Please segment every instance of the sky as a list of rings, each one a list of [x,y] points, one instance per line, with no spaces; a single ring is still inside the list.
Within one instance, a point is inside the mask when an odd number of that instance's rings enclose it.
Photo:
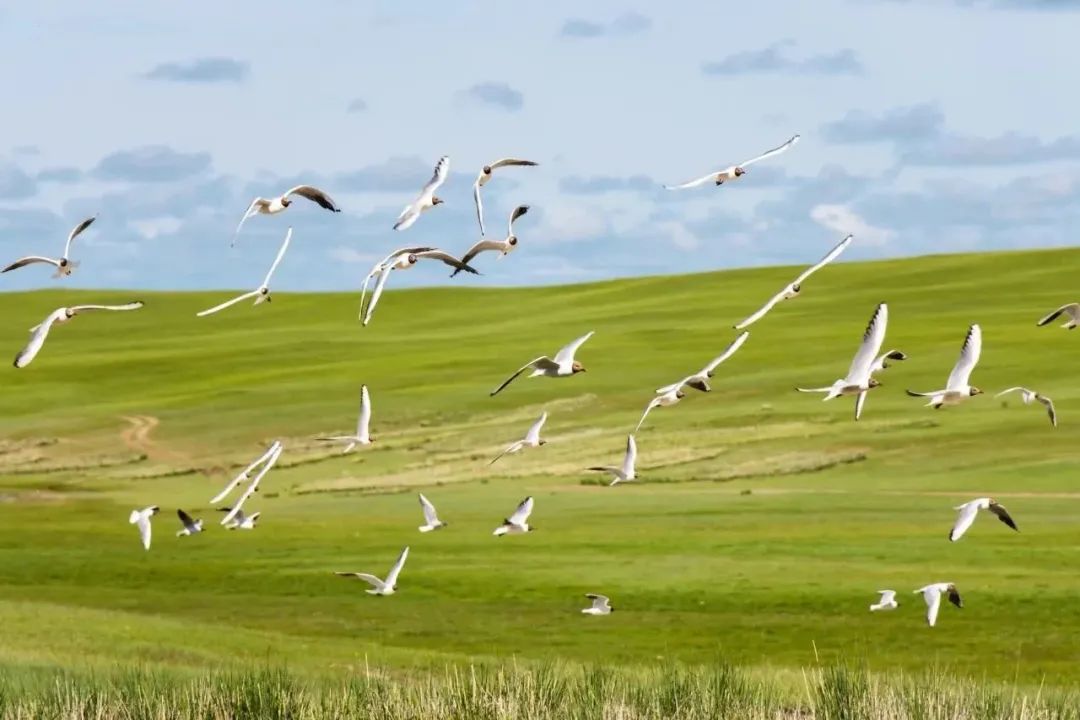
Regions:
[[[519,248],[505,260],[483,254],[473,262],[484,275],[449,278],[449,267],[425,262],[393,283],[498,286],[576,282],[626,276],[814,262],[848,232],[857,236],[843,260],[1070,245],[1080,214],[1080,98],[1066,81],[1080,61],[1080,0],[763,0],[753,3],[609,1],[544,3],[316,0],[310,3],[109,0],[94,3],[42,0],[0,5],[0,40],[9,57],[0,159],[0,263],[28,254],[59,255],[69,229],[90,214],[99,218],[72,250],[81,267],[63,283],[82,288],[213,289],[257,287],[290,224],[294,241],[271,286],[284,291],[358,289],[373,264],[399,246],[433,245],[460,255],[479,238],[470,192],[480,166],[504,155],[532,159],[539,167],[502,169],[484,190],[488,234],[501,239],[515,204],[532,208],[515,226]],[[285,214],[248,220],[235,248],[229,246],[237,223],[253,196],[272,197],[299,183],[318,185],[344,209],[336,215],[300,199]],[[416,195],[440,156],[449,155],[451,173],[439,194],[445,201],[404,233],[391,230],[396,214]],[[756,165],[734,184],[676,192],[662,189],[759,154],[797,133],[802,141],[786,153]],[[0,276],[0,292],[54,286],[49,269],[36,265]]]

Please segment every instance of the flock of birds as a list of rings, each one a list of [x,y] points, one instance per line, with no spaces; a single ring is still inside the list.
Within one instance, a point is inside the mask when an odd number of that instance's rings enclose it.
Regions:
[[[453,268],[452,278],[462,272],[480,274],[470,263],[482,252],[496,252],[501,260],[519,246],[513,224],[528,212],[529,205],[517,205],[511,212],[504,240],[487,239],[481,190],[500,168],[537,166],[537,162],[506,157],[482,167],[473,185],[473,197],[481,238],[459,258],[437,247],[402,247],[375,264],[362,283],[360,321],[368,325],[392,271],[412,269],[420,260],[435,260]],[[588,469],[611,475],[610,486],[636,480],[637,444],[634,436],[654,408],[673,406],[685,397],[687,388],[707,393],[717,368],[735,354],[749,338],[748,329],[783,301],[799,297],[807,280],[842,254],[855,238],[848,234],[819,261],[804,271],[733,328],[742,331],[721,354],[699,370],[655,391],[633,432],[628,435],[623,461],[619,466],[593,466]],[[908,355],[897,349],[882,351],[888,320],[888,306],[883,302],[876,307],[845,376],[821,387],[795,388],[802,393],[823,393],[825,402],[842,396],[855,397],[855,421],[861,418],[869,391],[881,385],[875,376]],[[243,507],[284,452],[282,442],[276,441],[209,502],[219,505],[244,483],[248,484],[232,504],[220,507],[222,527],[234,530],[255,530],[260,512],[246,513]],[[907,391],[910,396],[928,398],[927,405],[939,409],[983,393],[969,381],[981,355],[982,335],[979,324],[969,326],[957,361],[942,388],[925,392]],[[489,394],[496,396],[527,371],[530,377],[567,378],[586,371],[575,355],[594,333],[589,332],[561,348],[553,357],[542,355],[520,367]],[[31,330],[30,340],[14,359],[15,368],[26,368],[40,352],[52,327],[89,311],[129,311],[143,308],[144,302],[136,301],[120,305],[80,305],[58,308]],[[336,214],[340,209],[327,193],[311,185],[300,185],[275,198],[256,197],[249,205],[234,233],[233,244],[247,220],[258,215],[275,215],[286,211],[298,196]],[[402,232],[411,227],[428,211],[445,202],[435,194],[449,176],[449,157],[443,156],[416,198],[403,209],[392,228]],[[70,258],[73,241],[96,221],[96,216],[85,219],[70,231],[60,258],[35,255],[23,257],[4,268],[0,274],[40,263],[56,267],[55,278],[68,277],[80,264]],[[716,187],[744,176],[750,165],[785,152],[801,139],[796,134],[785,143],[752,158],[667,189],[682,190],[713,183]],[[978,498],[954,508],[959,512],[948,539],[955,542],[966,533],[982,510],[992,513],[1011,529],[1019,530],[1005,508],[991,498]],[[255,305],[271,301],[270,280],[285,256],[293,233],[290,226],[273,263],[259,287],[196,314],[205,318],[251,298]],[[371,400],[367,385],[363,386],[356,434],[321,437],[322,441],[345,444],[344,453],[370,444]],[[339,576],[359,579],[371,586],[366,592],[381,596],[392,595],[410,552],[406,545],[384,580],[368,573],[338,572]],[[961,596],[953,582],[938,582],[916,590],[926,600],[928,625],[935,626],[943,597],[962,608]],[[526,534],[534,529],[529,522],[535,499],[527,497],[492,531],[494,536]],[[511,444],[491,461],[546,444],[540,434],[549,414],[545,411],[521,439]],[[143,548],[151,546],[151,518],[161,510],[157,505],[131,511],[129,521],[138,528]],[[997,395],[1019,392],[1024,404],[1038,403],[1046,408],[1052,426],[1059,422],[1052,399],[1025,387],[1011,387]],[[1080,325],[1080,303],[1069,303],[1038,320],[1039,327],[1065,316],[1068,330]],[[429,498],[418,494],[424,522],[418,530],[424,534],[446,527]],[[189,536],[204,532],[203,522],[178,508],[177,515],[182,527],[176,536]],[[591,605],[580,612],[591,615],[608,615],[615,609],[606,596],[590,593]],[[871,612],[893,610],[899,606],[894,590],[880,590],[880,600],[870,606]]]

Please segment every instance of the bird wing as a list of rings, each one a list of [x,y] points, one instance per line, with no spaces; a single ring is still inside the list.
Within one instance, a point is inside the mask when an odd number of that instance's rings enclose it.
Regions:
[[[58,260],[42,256],[27,256],[16,261],[4,268],[0,273],[5,273],[31,264],[40,263],[50,264],[56,267],[60,267],[60,261]]]
[[[420,197],[430,196],[434,195],[435,191],[444,183],[447,178],[449,169],[449,156],[443,156],[438,161],[435,167],[433,175],[429,181],[423,186]]]
[[[535,368],[540,364],[546,363],[555,364],[546,356],[541,356],[531,361],[516,371],[500,385],[490,393],[490,396],[495,396],[526,370]]]
[[[728,359],[738,351],[748,338],[750,332],[744,331],[718,356],[703,368],[700,374],[708,377],[712,377],[716,368]]]
[[[959,593],[954,586],[947,590],[949,602],[950,602],[959,608],[963,607],[962,599]]]
[[[483,218],[483,205],[481,195],[481,188],[480,179],[482,176],[482,172],[481,174],[474,183],[473,188],[473,197],[477,218],[480,228],[481,236],[485,236],[485,230]]]
[[[555,363],[561,366],[572,363],[574,359],[576,351],[593,335],[595,331],[591,331],[586,334],[578,338],[558,351],[554,359]]]
[[[419,495],[419,500],[426,523],[432,525],[438,522],[438,519],[436,509],[430,501],[421,493]]]
[[[1051,322],[1057,318],[1063,313],[1068,312],[1071,316],[1075,313],[1080,315],[1080,304],[1076,303],[1069,303],[1062,306],[1056,310],[1037,321],[1037,326],[1042,326]]]
[[[464,270],[472,274],[479,274],[479,272],[461,260],[446,252],[440,249],[431,249],[413,253],[418,258],[424,258],[438,260],[458,270]]]
[[[538,420],[534,422],[527,432],[525,438],[525,442],[533,444],[539,443],[541,430],[546,421],[548,415],[547,411],[544,411]]]
[[[593,601],[592,602],[592,607],[596,609],[604,609],[609,603],[609,598],[603,595],[590,593],[588,593],[584,596]]]
[[[863,390],[856,396],[855,411],[855,420],[858,421],[861,417],[865,404],[867,396],[867,391]]]
[[[849,234],[835,246],[817,263],[811,266],[805,270],[794,280],[793,284],[799,285],[817,271],[837,258],[852,242],[854,236]]]
[[[959,358],[948,379],[946,387],[952,389],[966,387],[969,383],[970,376],[980,359],[982,343],[981,327],[977,324],[973,324],[969,329],[964,341]]]
[[[655,397],[647,405],[634,431],[635,433],[640,430],[640,428],[647,416],[653,408],[658,407],[660,403],[660,397]],[[674,387],[679,387],[682,385]]]
[[[406,206],[398,217],[393,227],[394,230],[406,230],[418,219],[421,213],[418,202],[413,202]]]
[[[83,232],[96,220],[96,216],[85,219],[71,230],[67,239],[63,256],[66,259],[69,255],[71,245],[74,239]]]
[[[509,217],[508,228],[508,235],[513,235],[513,225],[516,220],[529,212],[530,206],[526,205],[521,205],[514,208]]]
[[[493,171],[498,168],[512,166],[538,166],[537,162],[527,160],[512,158],[502,158],[490,164],[489,166]]]
[[[988,509],[999,518],[1001,522],[1014,530],[1018,530],[1018,528],[1013,520],[1004,507],[999,504],[991,503]]]
[[[370,396],[366,383],[361,390],[361,403],[358,420],[357,431],[357,436],[361,441],[365,441],[369,440],[371,414],[372,410]]]
[[[489,466],[493,464],[505,455],[517,452],[524,447],[524,441],[515,441],[492,460],[489,464]]]
[[[386,578],[386,585],[393,587],[396,583],[397,579],[403,568],[407,559],[409,552],[409,548],[407,545],[400,554],[396,562],[390,571]]]
[[[232,244],[235,244],[237,236],[246,220],[254,214],[253,212],[262,200],[264,199],[260,197],[256,197],[252,201],[245,212],[234,233]]]
[[[285,196],[298,195],[318,204],[325,209],[335,212],[340,212],[340,210],[328,194],[317,188],[307,185],[300,185],[289,190]]]
[[[734,329],[741,330],[751,325],[768,313],[775,305],[782,301],[787,290],[791,286],[786,286],[785,288],[773,296],[760,308],[751,315],[739,323],[734,326]]]
[[[335,575],[360,579],[366,582],[375,588],[381,588],[385,585],[380,579],[368,573],[348,572],[335,572]]]
[[[73,315],[88,311],[95,311],[99,310],[110,311],[128,311],[140,309],[145,306],[143,301],[134,301],[133,302],[117,305],[97,305],[93,304],[72,306],[69,309]]]
[[[254,290],[231,299],[225,302],[196,314],[198,318],[214,314],[231,306],[250,298],[260,295],[260,290]]]
[[[194,525],[194,521],[192,517],[183,510],[181,509],[177,509],[177,514],[179,519],[185,527]]]
[[[699,186],[713,180],[718,172],[714,171],[702,177],[676,185],[664,185],[664,188],[668,190],[673,190],[686,189]]]
[[[1056,410],[1052,400],[1048,397],[1036,393],[1036,400],[1046,407],[1048,415],[1053,427],[1057,427],[1058,424]]]
[[[514,512],[507,520],[508,523],[516,525],[524,525],[527,521],[533,510],[534,502],[533,498],[530,496],[524,499],[518,506]]]
[[[216,496],[210,502],[210,504],[215,504],[223,499],[237,486],[249,478],[249,474],[257,467],[263,463],[272,455],[276,452],[281,445],[280,441],[275,441],[261,456],[251,463]]]
[[[738,166],[743,168],[767,158],[777,155],[786,151],[798,142],[801,136],[796,134],[783,144],[767,151],[757,156],[738,164]]]
[[[368,303],[366,312],[362,306],[361,311],[363,315],[362,325],[366,326],[370,321],[375,308],[392,271],[392,267],[385,267],[379,275],[372,295]]]
[[[896,595],[896,592],[892,590],[879,590],[880,595],[879,602],[883,603],[887,603],[893,601]]]
[[[849,368],[846,379],[848,383],[863,386],[869,382],[872,366],[879,352],[886,333],[888,318],[888,311],[886,303],[880,303],[872,316],[864,333],[862,342]]]
[[[1000,397],[1006,394],[1011,393],[1017,391],[1026,392],[1030,392],[1028,389],[1022,386],[1016,386],[1007,389],[995,394],[995,397]]]
[[[627,477],[634,475],[637,453],[636,441],[634,435],[630,434],[628,437],[626,450],[622,466],[623,473]]]
[[[937,589],[931,588],[923,590],[923,598],[927,605],[927,624],[932,627],[935,625],[940,607],[941,598],[941,594]]]
[[[137,526],[139,530],[140,536],[144,549],[149,549],[151,542],[151,538],[152,534],[150,516],[146,514],[140,514],[136,521]]]
[[[269,287],[269,283],[272,276],[281,262],[289,245],[292,234],[292,227],[289,227],[283,242],[276,257],[267,274],[262,284],[262,287]]]
[[[979,509],[977,503],[973,501],[965,504],[961,506],[957,519],[950,533],[949,537],[950,541],[958,541],[970,527],[976,519]]]
[[[65,308],[59,308],[51,313],[47,318],[34,329],[26,346],[16,356],[14,362],[15,368],[23,368],[30,364],[42,347],[54,323],[67,312]]]

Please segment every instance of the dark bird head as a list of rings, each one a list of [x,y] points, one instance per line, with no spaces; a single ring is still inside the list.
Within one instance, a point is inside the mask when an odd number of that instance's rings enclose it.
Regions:
[[[542,446],[543,445],[547,444],[547,441],[544,439],[540,439],[538,442],[538,444]]]
[[[416,255],[414,254],[409,254],[407,258],[407,262],[411,265],[413,265],[417,263],[418,259]]]
[[[66,258],[62,258],[60,261],[59,266],[62,269],[67,267],[70,261]]]
[[[734,170],[734,174],[736,177],[740,177],[746,173],[745,169],[741,167],[736,167]]]
[[[677,390],[676,393],[676,398],[680,399],[684,398],[686,394],[685,392],[681,390]]]
[[[572,365],[572,373],[575,374],[586,371],[586,369],[579,361],[574,361]]]
[[[280,201],[282,206],[286,208],[290,206],[291,205],[293,201],[287,197],[283,197]]]
[[[790,287],[792,292],[797,294],[801,292],[801,285],[799,284],[794,284]]]
[[[445,203],[444,202],[441,198],[433,196],[432,200],[432,204],[433,206],[441,204]]]
[[[984,391],[976,387],[972,386],[969,390],[969,396],[975,396],[983,393]]]
[[[875,388],[881,386],[881,382],[877,379],[871,378],[868,383],[868,388]]]
[[[486,165],[482,167],[482,173],[485,175],[489,175],[492,173],[492,169],[490,166]]]
[[[518,240],[516,236],[510,236],[508,239],[508,244],[511,246],[515,246],[518,242]]]

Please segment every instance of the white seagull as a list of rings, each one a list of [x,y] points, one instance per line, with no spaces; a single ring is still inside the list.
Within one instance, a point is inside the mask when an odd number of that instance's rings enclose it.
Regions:
[[[898,608],[898,603],[895,598],[896,592],[892,590],[879,590],[880,597],[878,602],[869,606],[870,611],[890,611]]]
[[[420,492],[419,500],[426,523],[418,528],[421,533],[425,533],[440,529],[448,525],[439,519],[434,505]]]
[[[449,156],[442,156],[436,164],[433,176],[423,187],[420,193],[415,200],[404,208],[393,227],[394,230],[405,230],[412,226],[423,212],[445,202],[434,195],[437,190],[447,179],[449,167]]]
[[[504,520],[502,524],[493,531],[493,536],[502,536],[508,534],[520,534],[533,531],[535,528],[528,524],[528,519],[533,510],[534,502],[533,498],[530,496],[524,499],[518,506],[513,514],[508,518]]]
[[[1068,321],[1060,326],[1069,329],[1075,329],[1080,322],[1080,303],[1068,303],[1037,321],[1037,326],[1043,326],[1048,324],[1056,319],[1063,314],[1067,316]]]
[[[505,388],[514,380],[527,370],[532,370],[530,377],[542,376],[547,377],[568,377],[586,371],[585,367],[575,360],[575,353],[595,332],[590,331],[559,350],[554,359],[545,356],[541,356],[524,365],[489,394],[494,397]]]
[[[669,190],[685,189],[699,186],[711,181],[718,186],[742,176],[746,172],[746,168],[752,164],[767,158],[784,152],[797,143],[801,136],[796,134],[783,144],[751,159],[708,174],[700,178],[677,185],[664,187]]]
[[[361,401],[356,434],[351,436],[330,436],[318,438],[322,441],[347,443],[342,454],[346,454],[353,450],[356,445],[369,445],[373,442],[369,430],[372,409],[368,388],[365,383],[361,389]]]
[[[216,504],[221,501],[243,482],[247,482],[250,478],[250,474],[258,467],[268,460],[273,455],[278,452],[281,445],[280,441],[275,441],[262,455],[248,466],[238,475],[231,481],[227,484],[223,490],[210,500],[210,504]]]
[[[907,355],[901,351],[897,350],[889,350],[878,357],[871,366],[871,377],[881,372],[890,367],[889,361],[903,361],[907,359]],[[867,391],[862,391],[856,396],[855,413],[855,420],[858,421],[861,417],[865,404],[867,396]]]
[[[178,508],[177,514],[180,521],[184,527],[176,533],[177,537],[187,536],[198,533],[203,532],[203,521],[200,519],[194,519],[183,510]]]
[[[1000,397],[1005,394],[1017,391],[1021,392],[1022,401],[1026,405],[1036,401],[1043,405],[1046,409],[1051,423],[1053,427],[1057,427],[1058,423],[1056,411],[1052,399],[1038,392],[1020,386],[1010,388],[999,393],[994,397]]]
[[[233,239],[234,243],[245,221],[251,217],[260,214],[272,215],[284,212],[292,203],[291,196],[296,195],[316,203],[323,208],[335,213],[342,212],[330,197],[320,189],[307,185],[301,185],[292,188],[282,195],[271,199],[256,197],[249,206],[237,227]]]
[[[481,235],[485,236],[485,229],[483,217],[483,207],[481,195],[481,188],[491,180],[494,170],[502,167],[515,166],[535,166],[539,164],[533,161],[511,158],[502,158],[488,165],[483,166],[473,185],[473,193],[478,222],[480,227]]]
[[[59,308],[48,315],[41,323],[30,330],[32,334],[28,344],[16,355],[13,363],[15,368],[23,368],[29,365],[41,350],[53,325],[66,323],[80,313],[91,311],[127,311],[140,309],[145,305],[141,300],[121,305],[83,305]]]
[[[254,305],[272,301],[269,283],[275,271],[282,260],[290,241],[293,229],[289,227],[283,243],[274,261],[260,286],[252,291],[241,295],[209,309],[197,313],[198,318],[214,314],[235,304],[251,298],[256,298]]]
[[[635,433],[639,431],[642,424],[651,410],[657,407],[666,407],[674,405],[684,398],[686,394],[681,388],[681,386],[677,386],[663,393],[659,394],[648,403],[634,431]]]
[[[152,516],[158,513],[160,509],[158,506],[151,506],[140,510],[132,510],[129,517],[129,523],[137,526],[139,531],[142,544],[145,550],[149,550],[151,543],[151,520]]]
[[[921,593],[927,606],[927,622],[930,627],[935,626],[941,602],[942,594],[947,595],[949,601],[960,609],[964,606],[955,584],[943,582],[929,585],[914,591],[917,595]]]
[[[363,580],[373,587],[364,591],[370,594],[380,596],[387,596],[396,593],[397,581],[409,554],[409,547],[405,546],[400,555],[384,581],[368,573],[346,572],[336,572],[335,574],[342,577],[352,577]]]
[[[848,235],[835,246],[817,263],[808,268],[764,304],[761,308],[733,327],[737,330],[741,330],[751,325],[768,313],[773,307],[782,301],[798,297],[802,289],[802,284],[814,273],[837,258],[851,243],[854,237],[853,235]]]
[[[546,444],[546,440],[541,439],[540,435],[541,430],[547,419],[548,414],[545,410],[542,414],[539,419],[532,424],[523,439],[513,443],[491,461],[489,465],[493,464],[505,455],[517,453],[524,448],[536,448]]]
[[[233,516],[232,520],[224,524],[225,528],[231,530],[255,530],[257,522],[261,513],[257,512],[247,516],[243,511],[238,509]],[[234,512],[232,508],[227,507],[218,509],[220,511],[229,513]]]
[[[623,461],[620,467],[605,466],[596,466],[588,468],[589,470],[609,473],[614,477],[609,486],[614,486],[622,482],[632,481],[637,479],[636,471],[635,467],[637,454],[636,442],[633,434],[628,435],[626,449]]]
[[[259,485],[262,479],[277,462],[283,450],[283,446],[280,443],[274,451],[266,460],[263,466],[251,481],[248,486],[236,502],[225,516],[220,522],[221,525],[226,526],[240,515],[243,505],[251,495],[258,491]]]
[[[581,610],[581,614],[594,615],[608,615],[616,609],[610,605],[609,598],[603,595],[589,593],[584,596],[592,601],[592,605]]]
[[[944,405],[956,405],[965,399],[983,393],[980,389],[969,384],[970,376],[980,359],[982,343],[981,327],[977,324],[972,324],[969,329],[962,347],[960,355],[948,379],[945,389],[921,393],[907,390],[907,395],[915,397],[930,397],[927,405],[939,409]]]
[[[656,389],[656,394],[668,393],[683,386],[687,386],[703,392],[712,391],[708,381],[714,376],[716,368],[732,356],[745,342],[749,336],[749,331],[744,331],[724,350],[722,354],[716,357],[699,372],[684,378],[676,383]]]
[[[62,256],[57,259],[41,256],[27,256],[17,260],[3,269],[0,273],[4,273],[33,264],[40,263],[52,265],[56,268],[53,278],[59,278],[68,276],[79,266],[79,262],[70,260],[69,256],[72,243],[75,238],[84,231],[96,220],[96,216],[84,220],[71,230],[68,236]]]
[[[431,247],[413,247],[396,250],[374,266],[364,280],[361,299],[360,318],[364,327],[369,323],[376,306],[392,270],[409,270],[422,259],[438,260],[458,270],[464,270],[473,274],[480,274],[474,268],[445,251]],[[370,283],[374,278],[376,283],[371,298],[367,300],[367,292]]]
[[[886,303],[880,303],[872,316],[864,333],[862,341],[845,377],[837,380],[830,386],[815,388],[795,388],[800,392],[816,392],[825,393],[823,400],[830,400],[843,395],[858,395],[879,386],[880,382],[870,375],[885,336],[888,318],[888,312]]]
[[[527,213],[530,207],[526,205],[519,205],[512,212],[509,219],[507,238],[500,241],[496,240],[482,239],[473,245],[462,258],[462,263],[467,264],[480,253],[486,251],[496,251],[500,253],[497,259],[502,259],[516,248],[518,241],[513,229],[513,225],[516,220]],[[450,277],[456,276],[463,268],[456,268]]]
[[[1017,526],[1004,507],[991,498],[985,497],[970,501],[954,508],[958,513],[958,517],[949,535],[949,540],[955,542],[959,540],[973,524],[980,510],[988,511],[996,515],[1000,521],[1019,533]]]

